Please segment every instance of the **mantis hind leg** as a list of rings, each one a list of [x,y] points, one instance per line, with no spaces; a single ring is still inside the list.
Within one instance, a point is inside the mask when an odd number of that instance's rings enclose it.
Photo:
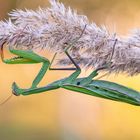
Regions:
[[[89,76],[85,78],[81,81],[81,85],[88,85],[92,80],[92,79],[98,75],[98,71],[103,70],[109,67],[113,56],[116,44],[118,40],[116,38],[113,45],[113,47],[112,51],[111,56],[109,61],[110,62],[98,68],[92,72]]]

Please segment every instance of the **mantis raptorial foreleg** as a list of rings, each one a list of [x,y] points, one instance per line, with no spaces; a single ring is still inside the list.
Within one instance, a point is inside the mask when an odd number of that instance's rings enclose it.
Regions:
[[[33,81],[32,84],[31,88],[33,88],[37,87],[37,86],[42,79],[46,72],[49,67],[50,63],[51,62],[47,61],[49,60],[43,57],[38,55],[32,51],[22,50],[18,50],[10,49],[10,52],[18,56],[19,57],[10,58],[12,59],[6,59],[5,61],[3,51],[3,47],[1,47],[1,58],[4,63],[9,64],[28,64],[43,63],[42,67],[39,72],[38,74]]]

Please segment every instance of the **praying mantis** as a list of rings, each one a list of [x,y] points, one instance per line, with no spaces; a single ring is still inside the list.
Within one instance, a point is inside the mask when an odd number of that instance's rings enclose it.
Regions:
[[[56,89],[61,88],[86,94],[89,95],[99,97],[106,99],[128,103],[134,105],[140,106],[140,93],[134,90],[118,84],[112,82],[101,80],[94,80],[100,70],[105,69],[105,67],[102,67],[95,70],[88,76],[83,78],[78,78],[79,74],[80,76],[81,70],[79,66],[78,66],[68,52],[68,49],[64,50],[65,53],[71,61],[75,66],[77,68],[51,68],[51,65],[56,55],[55,54],[51,62],[46,58],[42,57],[30,50],[31,51],[9,49],[11,53],[12,53],[18,56],[10,59],[4,59],[3,50],[3,45],[1,48],[1,58],[4,63],[9,64],[26,64],[43,63],[42,67],[39,72],[38,74],[33,81],[31,86],[29,89],[25,89],[19,88],[15,82],[12,85],[13,94],[17,96],[22,95],[26,96],[28,95],[35,94]],[[49,84],[49,85],[42,87],[37,87],[40,82],[45,74],[47,70],[75,70],[75,72],[70,75],[70,76],[63,79],[58,80]]]

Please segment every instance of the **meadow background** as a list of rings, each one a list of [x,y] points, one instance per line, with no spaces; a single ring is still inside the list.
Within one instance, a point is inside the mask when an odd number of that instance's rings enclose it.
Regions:
[[[7,103],[0,107],[0,140],[76,140],[140,140],[140,107],[133,106],[128,104],[111,101],[98,98],[60,89],[43,93],[37,95],[14,97]],[[60,0],[70,7],[77,9],[79,13],[87,15],[90,20],[100,25],[104,24],[108,27],[110,31],[116,31],[117,34],[124,35],[129,35],[129,30],[137,27],[140,28],[140,0],[69,0]],[[16,81],[20,87],[25,88],[30,86],[33,79],[40,69],[41,64],[31,65],[9,65],[3,64],[0,60],[0,103],[11,94],[11,88],[12,82]],[[23,8],[36,9],[38,6],[45,7],[49,5],[48,0],[0,0],[0,19],[2,20],[7,19],[7,13],[13,9],[20,8],[25,9]],[[116,82],[133,88],[140,91],[140,75],[129,77],[123,74],[117,75],[113,74],[108,77],[102,78],[104,79]],[[71,72],[65,72],[49,71],[39,86],[45,85],[50,82],[63,77],[70,75]],[[50,59],[52,58],[52,53],[45,51],[38,53]],[[90,70],[84,71],[81,76],[87,76],[91,71]],[[12,57],[5,48],[5,54],[7,58]]]

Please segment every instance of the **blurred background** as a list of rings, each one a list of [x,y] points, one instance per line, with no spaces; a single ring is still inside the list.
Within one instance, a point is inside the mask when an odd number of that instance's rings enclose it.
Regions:
[[[44,93],[23,97],[24,96],[16,97],[14,96],[11,100],[2,106],[0,106],[0,140],[76,140],[140,140],[140,107],[133,106],[128,104],[106,100],[74,92],[69,91],[62,89],[58,90],[51,91]],[[104,24],[108,27],[110,31],[115,31],[121,35],[125,35],[129,34],[129,30],[140,26],[140,0],[75,0],[60,0],[70,7],[77,9],[79,13],[87,15],[90,20],[100,25]],[[9,65],[3,64],[0,60],[0,102],[4,101],[11,93],[11,86],[14,81],[16,81],[20,87],[26,88],[30,86],[32,81],[40,69],[41,64],[33,65]],[[23,8],[35,9],[40,6],[45,7],[49,5],[48,0],[0,0],[0,19],[3,20],[8,18],[7,13],[13,9],[20,8],[25,9]],[[102,79],[116,82],[140,91],[140,75],[132,77],[128,77],[127,75],[115,75],[113,74]],[[57,79],[70,75],[71,72],[67,72],[63,71],[58,73],[57,71],[48,71],[40,86],[46,85],[48,83]],[[51,60],[53,54],[47,52],[38,52],[43,55]],[[85,76],[89,74],[91,70],[83,71],[81,76]],[[7,58],[12,57],[5,48],[5,54]]]

